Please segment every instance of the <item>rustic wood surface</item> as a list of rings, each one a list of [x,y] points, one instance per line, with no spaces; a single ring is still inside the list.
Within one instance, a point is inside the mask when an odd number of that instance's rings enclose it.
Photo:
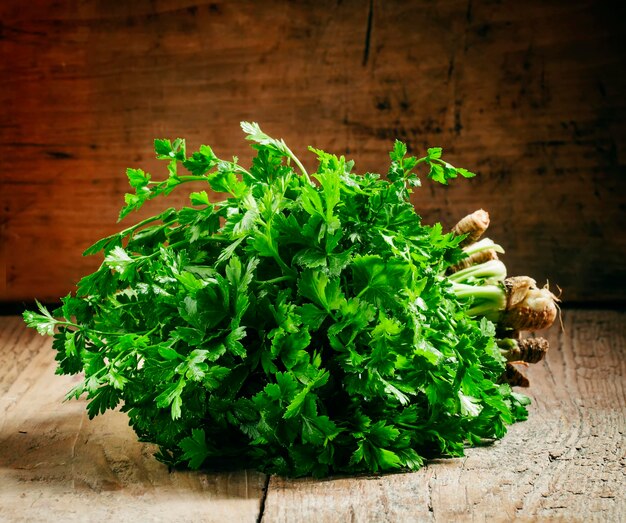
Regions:
[[[241,119],[257,120],[269,133],[285,138],[308,167],[313,163],[305,148],[310,144],[355,158],[359,170],[386,171],[388,151],[395,137],[406,141],[415,153],[432,144],[446,147],[450,162],[478,171],[481,177],[446,188],[425,187],[415,195],[415,203],[426,220],[452,225],[457,218],[481,206],[492,213],[491,236],[505,245],[511,274],[527,274],[563,287],[566,301],[624,300],[623,290],[615,281],[626,281],[626,175],[626,44],[624,3],[593,1],[438,0],[434,1],[332,0],[300,2],[234,0],[203,2],[192,0],[83,1],[3,0],[0,9],[0,301],[54,300],[70,291],[78,279],[99,264],[99,258],[82,259],[80,253],[95,240],[116,230],[115,222],[126,188],[125,167],[139,165],[156,174],[165,172],[152,158],[151,143],[155,137],[186,137],[191,148],[208,142],[225,158],[237,153],[245,163],[250,156],[237,125]],[[171,204],[182,205],[185,195],[174,196]],[[149,211],[166,206],[156,202]]]
[[[73,385],[75,377],[54,375],[55,363],[49,341],[26,329],[18,317],[0,317],[0,522],[50,522],[54,521],[117,522],[151,522],[169,521],[192,522],[256,521],[266,476],[252,471],[212,474],[193,472],[171,472],[152,457],[154,447],[138,442],[123,413],[113,411],[89,421],[83,401],[62,402],[65,394]]]
[[[626,312],[572,310],[564,314],[564,331],[553,328],[549,335],[552,348],[545,361],[529,369],[532,399],[529,420],[513,426],[505,438],[492,446],[468,450],[465,458],[435,460],[419,472],[369,477],[289,480],[272,476],[265,496],[265,476],[250,471],[216,474],[193,472],[170,472],[151,457],[152,447],[137,442],[122,413],[108,413],[91,421],[86,418],[84,401],[60,402],[73,379],[55,375],[51,343],[25,328],[18,318],[0,318],[0,521],[257,521],[375,522],[416,521],[619,521],[626,512],[626,391]]]

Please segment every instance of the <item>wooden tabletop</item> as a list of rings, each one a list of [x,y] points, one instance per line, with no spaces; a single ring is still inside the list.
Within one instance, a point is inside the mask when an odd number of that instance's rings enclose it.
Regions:
[[[213,474],[179,471],[171,472],[152,457],[153,446],[137,442],[124,414],[112,411],[89,422],[83,401],[62,402],[65,392],[80,378],[54,375],[55,363],[50,341],[25,328],[19,317],[0,317],[0,521],[133,521],[203,522],[244,521],[508,521],[512,520],[617,521],[626,514],[625,373],[626,312],[570,310],[563,314],[564,330],[554,327],[548,335],[552,348],[544,362],[529,368],[531,405],[529,420],[511,427],[508,436],[491,446],[468,450],[465,458],[435,460],[418,472],[368,477],[344,477],[325,480],[270,478],[253,471]]]

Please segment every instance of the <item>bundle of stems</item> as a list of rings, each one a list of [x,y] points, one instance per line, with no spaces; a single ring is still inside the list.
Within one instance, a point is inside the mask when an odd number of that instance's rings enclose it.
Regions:
[[[504,249],[489,238],[480,239],[490,224],[488,212],[480,209],[460,220],[452,230],[459,235],[465,235],[461,244],[466,257],[448,269],[448,276],[453,291],[457,297],[468,304],[468,314],[477,317],[484,317],[494,322],[501,337],[498,341],[502,356],[507,360],[507,369],[502,379],[514,385],[528,386],[529,382],[512,363],[537,363],[543,359],[549,347],[548,341],[540,337],[522,337],[522,332],[533,332],[549,328],[556,318],[558,311],[558,299],[549,289],[547,283],[543,288],[539,288],[535,280],[527,276],[507,277],[507,268],[497,255],[504,253]]]

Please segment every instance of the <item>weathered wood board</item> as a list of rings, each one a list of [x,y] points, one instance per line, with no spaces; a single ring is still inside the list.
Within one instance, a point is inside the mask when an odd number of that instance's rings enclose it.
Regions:
[[[564,313],[564,331],[553,328],[549,336],[552,348],[545,361],[529,369],[531,404],[529,420],[513,426],[505,438],[492,446],[468,450],[465,458],[435,460],[419,472],[369,477],[289,480],[272,476],[264,496],[265,476],[249,471],[218,474],[170,472],[151,457],[151,446],[137,443],[122,413],[108,413],[89,422],[83,401],[60,403],[65,391],[71,387],[72,377],[55,376],[51,344],[32,331],[27,331],[18,318],[0,318],[0,521],[181,521],[320,521],[390,522],[401,521],[619,521],[626,512],[626,377],[626,312],[572,310]]]
[[[224,158],[237,153],[245,163],[250,156],[237,125],[241,119],[257,120],[269,133],[285,138],[308,167],[314,167],[305,147],[310,144],[355,158],[359,170],[387,171],[387,153],[396,137],[406,141],[416,154],[429,145],[445,146],[450,162],[480,172],[478,179],[437,188],[428,184],[415,194],[415,203],[426,221],[451,225],[462,215],[482,206],[493,215],[490,236],[504,244],[511,274],[525,273],[563,288],[565,301],[624,300],[623,290],[615,281],[626,281],[626,175],[626,74],[624,5],[610,2],[436,0],[427,2],[331,0],[317,2],[153,0],[122,2],[99,0],[57,2],[4,0],[0,9],[0,301],[54,300],[70,291],[81,276],[98,266],[99,258],[82,259],[80,253],[95,240],[116,230],[115,220],[126,190],[125,167],[141,166],[157,175],[165,170],[152,159],[151,142],[156,137],[186,137],[191,148],[209,142]],[[186,196],[181,192],[168,205],[183,205]],[[150,211],[167,205],[155,202]]]

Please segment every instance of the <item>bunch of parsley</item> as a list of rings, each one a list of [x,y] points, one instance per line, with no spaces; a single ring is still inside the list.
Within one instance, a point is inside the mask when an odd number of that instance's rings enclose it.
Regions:
[[[167,210],[94,244],[84,254],[105,253],[100,269],[80,281],[75,296],[67,295],[57,311],[24,312],[26,323],[53,337],[60,374],[84,373],[84,379],[67,397],[87,396],[90,418],[120,405],[141,440],[158,444],[157,458],[168,464],[197,467],[256,467],[266,472],[295,476],[384,471],[397,468],[418,469],[428,455],[462,455],[464,446],[504,436],[507,424],[526,417],[525,400],[498,381],[504,369],[491,322],[471,319],[453,294],[444,270],[463,256],[458,246],[461,237],[443,233],[441,225],[424,226],[409,200],[410,188],[420,184],[414,169],[424,166],[430,179],[445,184],[449,178],[474,176],[441,160],[441,148],[431,148],[424,158],[407,157],[406,145],[396,141],[386,181],[376,174],[355,175],[351,161],[311,148],[320,165],[311,177],[283,141],[265,135],[257,124],[241,124],[257,153],[249,169],[217,158],[208,145],[187,157],[184,140],[156,140],[157,157],[168,162],[168,178],[157,182],[139,168],[126,171],[134,193],[128,194],[120,219],[155,196],[166,195],[185,181],[205,181],[212,190],[229,196],[213,204],[205,191],[190,194],[191,207]]]

